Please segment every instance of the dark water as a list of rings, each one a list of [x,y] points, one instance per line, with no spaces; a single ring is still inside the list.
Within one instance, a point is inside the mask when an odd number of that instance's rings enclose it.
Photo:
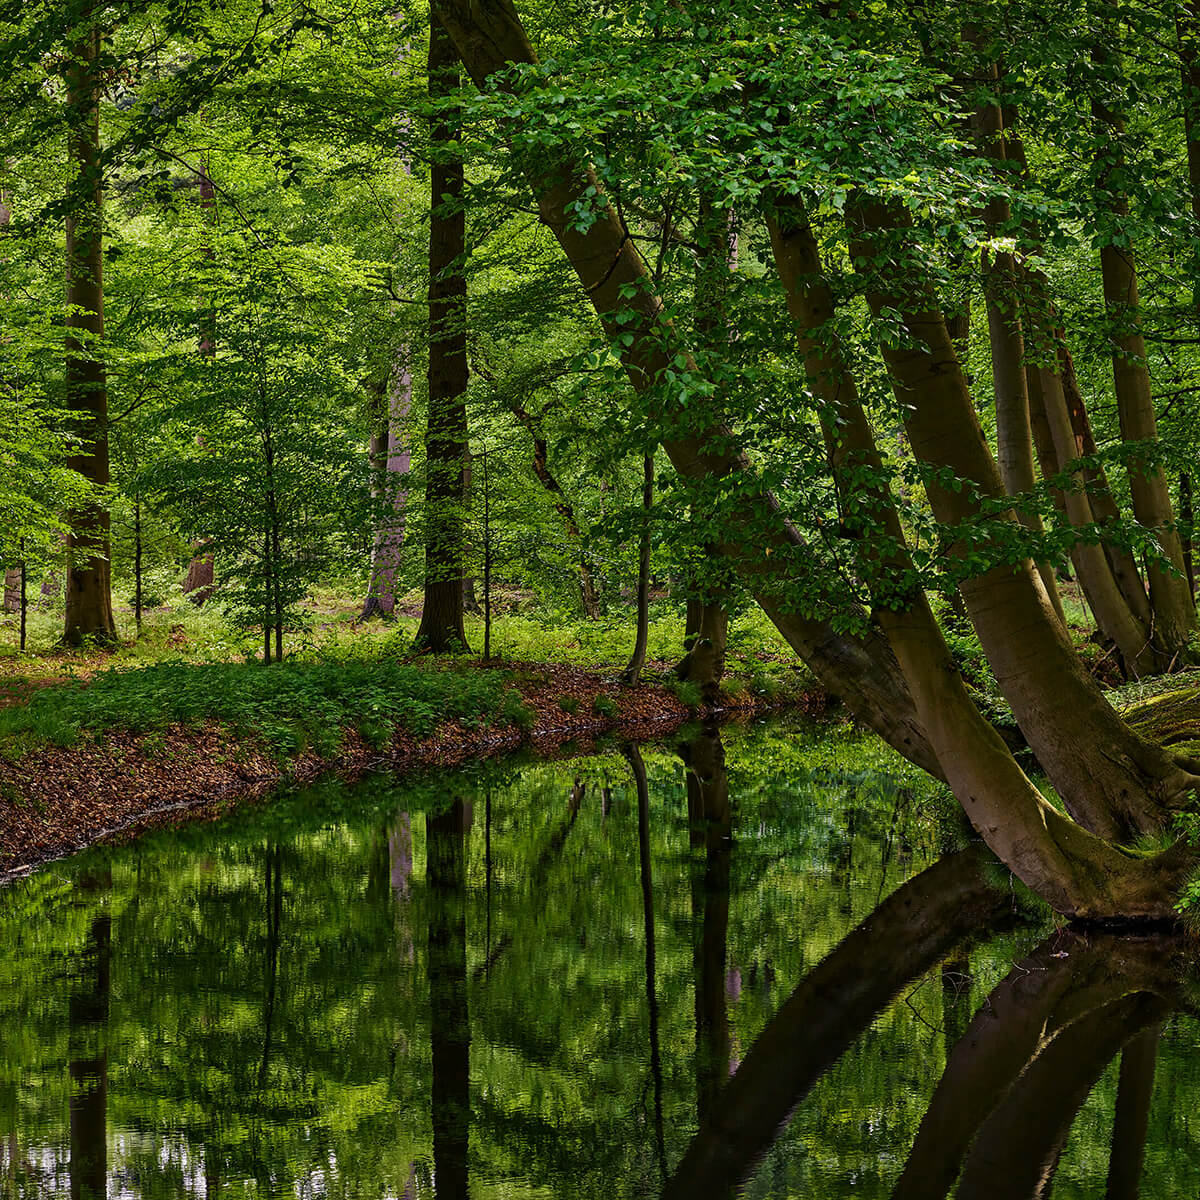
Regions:
[[[551,1198],[674,1197],[1134,1197],[1192,1197],[1200,1186],[1200,1045],[1189,956],[1175,940],[1086,937],[1057,930],[999,871],[962,845],[951,810],[915,774],[869,743],[772,727],[625,755],[618,750],[585,759],[313,791],[216,825],[163,835],[52,867],[0,895],[0,1196]]]

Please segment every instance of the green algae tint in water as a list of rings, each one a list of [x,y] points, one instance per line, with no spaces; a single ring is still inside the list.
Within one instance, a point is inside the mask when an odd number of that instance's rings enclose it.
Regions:
[[[1200,1185],[1193,1114],[1200,1109],[1199,1047],[1185,953],[1172,941],[1058,935],[977,852],[950,854],[954,821],[920,776],[871,743],[768,727],[636,753],[319,789],[225,821],[59,864],[0,893],[0,1196],[546,1198],[1035,1196],[1079,1197],[1121,1195],[1192,1196]]]

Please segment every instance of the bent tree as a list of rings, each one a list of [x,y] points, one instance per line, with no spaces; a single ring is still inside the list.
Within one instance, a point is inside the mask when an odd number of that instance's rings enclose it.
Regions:
[[[612,154],[604,154],[604,179],[596,166],[602,140],[551,132],[539,109],[563,103],[563,80],[545,80],[517,12],[508,0],[436,0],[434,8],[476,84],[489,91],[546,224],[567,256],[679,474],[723,492],[721,552],[796,651],[848,706],[909,758],[946,779],[979,834],[1019,877],[1062,913],[1088,917],[1168,915],[1194,857],[1181,841],[1153,854],[1128,848],[1138,834],[1161,833],[1195,797],[1197,763],[1173,755],[1136,731],[1115,711],[1077,656],[1034,565],[1040,548],[1017,517],[946,325],[921,221],[936,202],[904,157],[931,143],[959,163],[960,148],[941,126],[940,76],[894,60],[884,48],[895,30],[800,15],[779,34],[753,28],[754,14],[746,16],[736,46],[743,59],[723,75],[752,81],[732,153],[721,164],[772,225],[773,254],[804,363],[810,399],[827,428],[827,454],[851,540],[856,519],[863,529],[853,561],[868,604],[834,611],[812,600],[819,543],[801,535],[768,483],[769,456],[747,454],[726,415],[750,409],[706,383],[616,197]],[[932,562],[956,584],[1001,690],[1065,813],[1042,793],[979,710],[951,657],[927,597]],[[903,472],[877,445],[877,430],[857,397],[857,375],[889,385],[912,459]],[[858,309],[840,314],[805,212],[806,200],[821,210],[824,236],[851,265]],[[916,481],[929,501],[912,554],[905,543],[914,518],[897,510]],[[804,51],[805,76],[773,69],[784,34]],[[973,177],[976,193],[997,186],[982,167]],[[652,86],[679,85],[670,61]],[[856,352],[847,354],[838,334],[853,332]],[[936,555],[920,542],[930,528],[937,541]],[[877,358],[861,352],[868,339],[877,343]],[[682,7],[661,20],[686,21]]]

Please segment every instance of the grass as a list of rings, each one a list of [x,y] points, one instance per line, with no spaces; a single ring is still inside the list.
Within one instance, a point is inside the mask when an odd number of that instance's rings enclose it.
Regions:
[[[262,737],[278,754],[293,755],[310,746],[324,755],[337,751],[346,729],[356,729],[371,745],[384,746],[398,727],[418,737],[428,736],[447,718],[475,726],[498,713],[517,723],[519,702],[504,672],[467,672],[387,661],[286,662],[269,669],[253,663],[160,663],[137,670],[108,670],[95,675],[86,686],[80,682],[39,689],[26,704],[0,709],[0,739],[15,739],[16,744],[42,740],[67,747],[101,731],[120,729],[139,734],[155,733],[175,724],[194,727],[213,720],[227,726],[237,735]]]

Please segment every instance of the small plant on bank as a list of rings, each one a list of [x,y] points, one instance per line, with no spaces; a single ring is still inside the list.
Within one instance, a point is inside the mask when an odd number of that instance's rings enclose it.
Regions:
[[[612,697],[599,693],[592,702],[592,710],[595,715],[610,719],[616,718],[619,710],[617,703]]]
[[[504,719],[526,733],[531,731],[535,722],[535,714],[529,707],[525,705],[518,693],[510,690],[505,697],[501,712]]]
[[[669,685],[671,690],[684,705],[691,710],[696,710],[703,705],[704,699],[701,687],[693,681],[685,680],[676,681]]]
[[[557,700],[558,705],[563,712],[569,715],[574,715],[579,711],[580,705],[580,701],[577,697],[569,696],[562,696]]]

